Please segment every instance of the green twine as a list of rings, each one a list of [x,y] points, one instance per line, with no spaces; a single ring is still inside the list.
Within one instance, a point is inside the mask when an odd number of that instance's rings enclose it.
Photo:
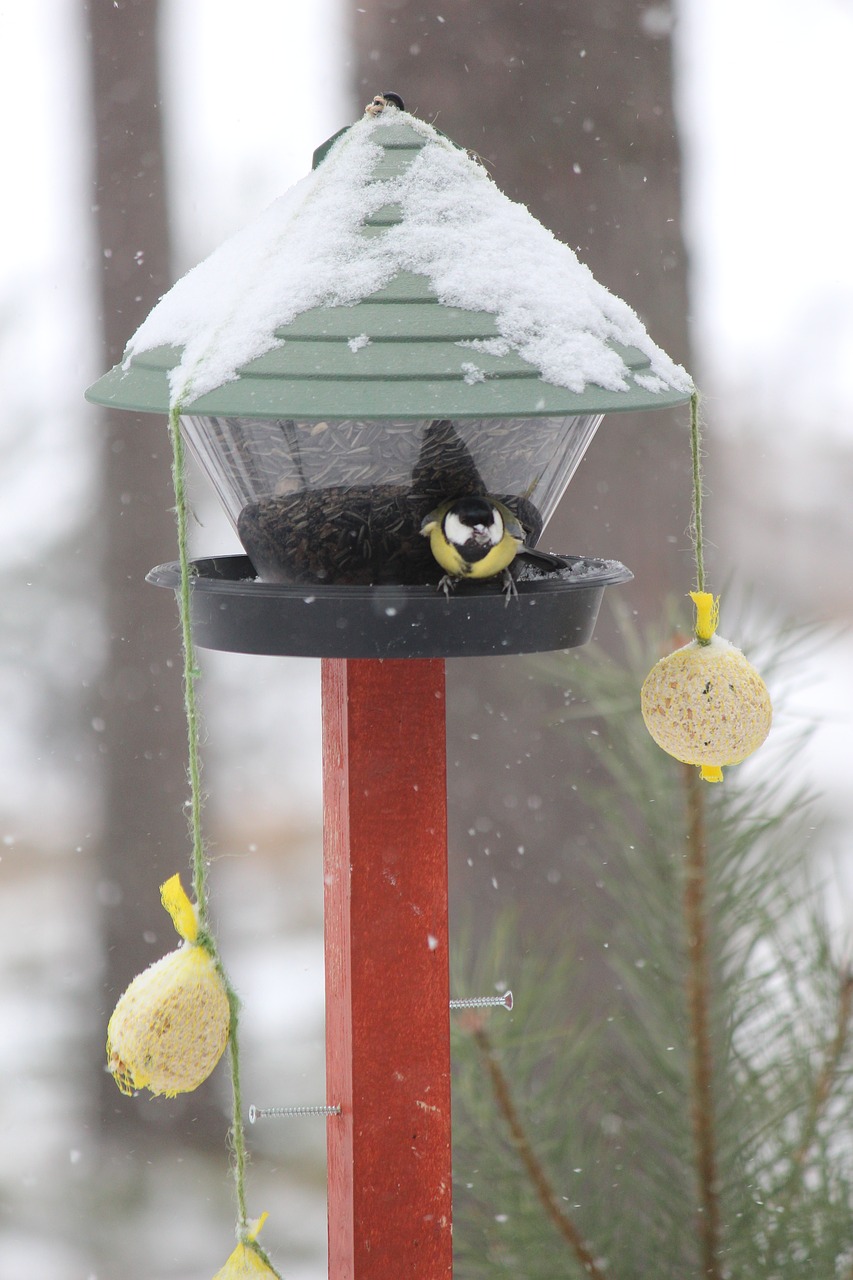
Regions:
[[[696,568],[696,589],[700,592],[705,592],[704,547],[702,516],[703,488],[701,461],[701,441],[699,403],[699,394],[694,390],[690,403],[690,426],[692,461],[693,500],[691,530]]]
[[[223,973],[229,1000],[231,1018],[229,1041],[229,1056],[232,1090],[232,1120],[229,1137],[233,1154],[234,1176],[238,1215],[238,1235],[243,1239],[248,1231],[248,1220],[245,1183],[247,1156],[244,1125],[242,1119],[242,1096],[240,1074],[240,1063],[237,1030],[239,1011],[239,1001],[227,978]]]
[[[198,909],[200,931],[208,933],[208,900],[201,818],[202,798],[199,741],[199,724],[195,693],[195,682],[200,674],[195,655],[190,623],[190,573],[188,543],[188,508],[186,489],[183,441],[180,430],[180,405],[175,405],[170,412],[169,423],[173,452],[173,476],[180,575],[179,605],[184,663],[183,686],[187,730],[188,764],[191,804],[189,823],[192,842],[193,887]]]
[[[184,446],[180,428],[180,403],[170,407],[169,426],[173,452],[173,475],[180,576],[179,606],[184,661],[183,678],[188,747],[188,773],[191,800],[189,822],[192,846],[193,889],[198,908],[199,941],[213,956],[227,992],[230,1010],[229,1053],[232,1090],[232,1121],[228,1137],[232,1151],[238,1215],[237,1234],[244,1242],[248,1242],[249,1225],[246,1204],[245,1180],[247,1157],[243,1120],[238,1033],[239,1001],[221,961],[209,926],[207,872],[201,821],[202,799],[200,753],[200,730],[194,683],[200,675],[192,638],[190,614],[190,567],[188,545],[188,505],[186,491]]]

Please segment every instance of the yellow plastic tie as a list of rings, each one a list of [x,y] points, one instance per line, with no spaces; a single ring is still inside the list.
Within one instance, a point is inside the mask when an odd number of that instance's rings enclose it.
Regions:
[[[269,1215],[265,1210],[257,1219],[251,1220],[247,1223],[248,1229],[244,1238],[248,1241],[255,1241],[258,1235]]]
[[[719,597],[714,597],[710,592],[690,592],[690,596],[696,608],[695,638],[701,643],[705,644],[709,643],[717,628],[719,617]]]
[[[161,901],[172,919],[175,929],[182,938],[191,943],[196,943],[198,935],[198,921],[196,909],[188,897],[181,883],[179,874],[175,874],[160,887]]]
[[[723,782],[723,771],[720,766],[710,765],[702,765],[700,768],[700,777],[705,781],[710,783]]]
[[[280,1280],[279,1274],[256,1242],[256,1237],[268,1215],[264,1212],[258,1219],[247,1224],[248,1230],[213,1280],[269,1280]]]

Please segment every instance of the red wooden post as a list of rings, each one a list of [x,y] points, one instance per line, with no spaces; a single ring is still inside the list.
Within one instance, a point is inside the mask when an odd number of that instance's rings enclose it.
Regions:
[[[329,1273],[331,1280],[442,1280],[452,1274],[445,686],[443,660],[329,660],[323,660],[324,799],[327,1101],[342,1106],[342,1115],[328,1120]]]

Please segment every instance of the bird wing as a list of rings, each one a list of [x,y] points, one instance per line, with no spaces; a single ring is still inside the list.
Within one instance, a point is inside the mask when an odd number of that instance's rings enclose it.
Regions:
[[[499,511],[503,520],[505,532],[518,542],[523,544],[526,534],[525,529],[516,515],[504,504],[495,499],[491,499]]]
[[[425,536],[430,534],[432,530],[441,525],[444,515],[451,504],[450,500],[443,502],[424,517],[421,523],[419,533]]]

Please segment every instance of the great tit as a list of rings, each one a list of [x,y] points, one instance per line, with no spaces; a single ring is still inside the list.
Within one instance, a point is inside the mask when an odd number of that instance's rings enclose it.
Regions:
[[[507,600],[518,592],[508,567],[524,544],[524,529],[515,515],[505,506],[494,499],[483,495],[468,495],[455,499],[446,500],[425,517],[420,528],[420,534],[429,537],[431,551],[436,561],[446,571],[438,586],[447,595],[460,579],[468,578],[481,579],[502,575]]]
[[[375,116],[381,115],[387,105],[392,105],[401,111],[405,110],[403,99],[396,93],[386,91],[382,93],[375,95],[371,102],[365,107],[365,114]]]

